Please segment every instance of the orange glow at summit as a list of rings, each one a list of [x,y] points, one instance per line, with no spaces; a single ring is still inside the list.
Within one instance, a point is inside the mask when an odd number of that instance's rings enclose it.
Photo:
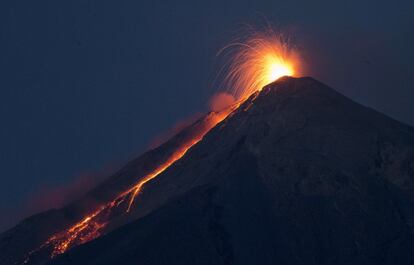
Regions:
[[[298,76],[300,68],[300,57],[298,51],[289,45],[289,42],[280,35],[270,29],[262,32],[252,32],[242,39],[229,44],[218,53],[225,56],[225,63],[219,74],[222,81],[221,88],[229,91],[234,95],[237,100],[242,100],[255,92],[260,90],[265,86],[283,76]]]

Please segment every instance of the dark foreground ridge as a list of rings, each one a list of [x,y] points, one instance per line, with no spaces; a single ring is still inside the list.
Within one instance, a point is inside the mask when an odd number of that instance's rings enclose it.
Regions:
[[[248,100],[231,115],[211,131],[180,160],[169,169],[147,184],[128,218],[117,223],[104,236],[75,248],[51,260],[44,259],[33,260],[30,264],[71,265],[188,264],[239,264],[330,265],[334,264],[365,265],[371,264],[400,265],[414,264],[414,129],[354,102],[314,79],[284,77],[266,87],[259,93]],[[74,222],[86,208],[105,200],[134,181],[134,177],[161,159],[185,136],[191,126],[162,146],[139,157],[80,200],[62,209],[49,211],[26,219],[14,228],[0,235],[0,263],[8,265],[20,260],[31,249],[57,231]]]

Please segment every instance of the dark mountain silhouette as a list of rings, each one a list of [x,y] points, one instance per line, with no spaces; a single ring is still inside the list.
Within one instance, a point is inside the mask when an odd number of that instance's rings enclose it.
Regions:
[[[171,264],[279,264],[290,265],[372,264],[403,265],[414,264],[414,129],[354,102],[312,78],[295,78],[285,77],[267,86],[244,102],[238,109],[210,131],[203,139],[167,170],[147,184],[134,205],[132,212],[112,224],[100,238],[79,246],[51,260],[40,254],[33,257],[27,264],[79,265]],[[6,265],[22,260],[28,252],[43,242],[51,235],[78,220],[87,209],[111,198],[135,181],[134,176],[140,176],[164,159],[183,138],[190,137],[194,127],[202,123],[206,116],[160,147],[141,156],[80,200],[60,210],[54,210],[31,217],[0,236],[0,260]]]

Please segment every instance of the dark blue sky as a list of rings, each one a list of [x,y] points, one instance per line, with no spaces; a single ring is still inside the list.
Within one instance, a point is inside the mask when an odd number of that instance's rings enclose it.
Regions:
[[[0,231],[18,220],[21,216],[34,210],[30,204],[40,193],[46,194],[52,190],[59,192],[87,173],[99,171],[103,175],[121,163],[145,150],[153,137],[165,131],[176,122],[206,109],[206,103],[215,90],[211,85],[217,69],[216,51],[233,38],[241,23],[257,23],[261,15],[265,16],[271,23],[289,34],[302,52],[307,64],[307,73],[332,86],[349,97],[406,123],[414,125],[414,66],[414,21],[412,1],[223,1],[155,1],[92,1],[86,0],[50,1],[3,1],[0,5],[0,148],[1,183],[0,190]]]

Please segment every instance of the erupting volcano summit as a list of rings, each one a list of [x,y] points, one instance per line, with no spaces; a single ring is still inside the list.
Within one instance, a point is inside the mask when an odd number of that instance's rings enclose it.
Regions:
[[[213,128],[235,110],[252,94],[258,91],[265,85],[285,75],[292,75],[294,71],[293,64],[293,51],[289,50],[282,40],[271,35],[265,37],[257,34],[244,43],[238,43],[229,46],[225,49],[236,48],[230,50],[233,54],[227,69],[225,84],[230,87],[245,88],[241,90],[232,91],[238,99],[237,103],[217,112],[212,112],[198,122],[197,126],[190,129],[189,135],[183,139],[159,161],[155,161],[156,165],[141,176],[137,175],[137,182],[126,188],[116,196],[87,210],[84,217],[67,228],[52,235],[42,244],[28,253],[23,263],[29,263],[33,256],[37,256],[41,253],[50,253],[51,258],[64,253],[72,247],[88,242],[106,233],[119,218],[124,219],[123,212],[129,213],[136,198],[146,184],[168,169],[185,155],[188,150],[196,144]]]
[[[272,34],[253,34],[247,39],[230,44],[220,52],[230,58],[220,71],[222,88],[229,90],[235,99],[233,103],[218,111],[211,111],[184,129],[164,144],[138,157],[83,197],[61,209],[52,210],[30,217],[0,236],[0,264],[66,265],[73,264],[127,265],[138,264],[308,264],[380,264],[393,265],[414,264],[414,213],[414,129],[355,103],[323,84],[311,78],[295,78],[301,73],[299,54],[279,36]]]
[[[296,53],[287,46],[280,37],[276,37],[273,33],[265,36],[256,33],[244,42],[240,42],[227,46],[224,50],[231,55],[228,65],[221,70],[225,73],[224,84],[229,87],[238,89],[231,89],[238,102],[219,111],[211,112],[188,129],[187,135],[178,141],[174,147],[167,151],[161,159],[154,159],[155,164],[150,169],[135,175],[136,183],[131,183],[117,194],[82,211],[83,217],[76,222],[61,230],[54,233],[43,243],[28,252],[23,263],[28,263],[40,256],[48,255],[51,259],[62,254],[73,247],[86,243],[104,234],[123,223],[130,218],[129,214],[134,202],[146,184],[167,170],[177,162],[213,128],[235,111],[247,100],[250,95],[255,94],[262,89],[264,85],[268,84],[285,75],[293,75],[296,61]]]
[[[223,79],[222,88],[228,90],[239,100],[244,100],[253,93],[260,90],[266,85],[271,83],[284,76],[299,76],[301,72],[301,62],[299,52],[292,47],[282,36],[270,29],[263,32],[252,32],[245,37],[230,44],[223,48],[219,53],[224,57],[226,62],[221,70],[219,79]]]

